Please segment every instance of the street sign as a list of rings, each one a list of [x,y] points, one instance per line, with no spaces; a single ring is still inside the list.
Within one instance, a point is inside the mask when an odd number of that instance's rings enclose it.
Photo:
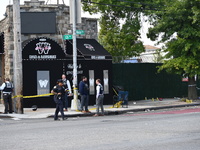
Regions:
[[[85,31],[83,30],[76,30],[76,34],[80,34],[81,35],[85,34]]]
[[[66,40],[74,39],[73,38],[73,36],[71,35],[63,35],[63,39]]]

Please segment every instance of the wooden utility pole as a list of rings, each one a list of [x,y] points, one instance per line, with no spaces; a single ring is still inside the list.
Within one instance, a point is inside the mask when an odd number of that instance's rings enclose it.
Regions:
[[[14,94],[17,95],[23,95],[22,92],[22,81],[23,83],[22,76],[22,54],[21,37],[21,27],[20,10],[20,0],[13,0],[13,22],[14,30],[13,28],[14,38],[14,48],[13,59],[13,63],[14,81]],[[15,100],[16,102],[15,111],[18,113],[22,114],[23,112],[23,98],[19,97],[18,96]]]

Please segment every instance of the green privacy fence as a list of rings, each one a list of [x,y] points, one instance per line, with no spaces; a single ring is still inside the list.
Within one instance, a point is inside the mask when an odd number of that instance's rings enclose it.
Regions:
[[[157,67],[162,64],[146,63],[132,63],[127,64],[125,63],[122,63],[118,64],[113,64],[113,85],[118,85],[123,86],[125,90],[129,91],[129,100],[138,100],[145,99],[146,96],[148,99],[155,98],[166,98],[179,97],[183,97],[187,96],[187,82],[182,82],[182,80],[181,76],[172,74],[169,74],[163,71],[160,73],[157,72]]]

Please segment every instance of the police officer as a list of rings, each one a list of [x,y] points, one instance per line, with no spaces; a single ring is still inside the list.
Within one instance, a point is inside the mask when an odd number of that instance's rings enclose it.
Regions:
[[[98,116],[104,116],[104,109],[103,105],[104,95],[103,87],[101,83],[101,80],[100,79],[96,79],[96,85],[97,83],[96,90],[96,114],[94,115],[95,117]],[[101,115],[99,112],[99,108],[101,108]]]
[[[64,97],[65,93],[65,88],[64,88],[62,79],[60,79],[57,81],[57,85],[53,87],[52,91],[51,91],[54,95],[54,100],[56,104],[56,108],[54,118],[55,122],[56,120],[60,120],[58,118],[58,114],[60,111],[62,118],[62,120],[66,120],[67,118],[64,117],[63,106]]]
[[[13,89],[13,84],[11,83],[9,78],[6,78],[4,83],[1,85],[0,90],[2,90],[4,103],[5,109],[4,114],[7,114],[8,112],[11,113],[13,112],[12,103],[12,96],[11,98]]]

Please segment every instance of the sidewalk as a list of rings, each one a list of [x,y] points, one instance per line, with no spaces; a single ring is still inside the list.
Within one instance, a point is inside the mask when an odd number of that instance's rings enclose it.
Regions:
[[[130,101],[129,100],[129,104],[128,108],[121,108],[123,107],[117,108],[111,108],[112,105],[104,105],[105,113],[105,115],[111,115],[120,114],[128,112],[136,112],[148,110],[152,110],[163,109],[167,108],[180,107],[191,106],[200,105],[200,101],[198,101],[190,103],[183,102],[178,99],[170,99],[166,98],[168,99],[164,99],[161,101],[153,100],[155,101],[150,100]],[[3,104],[0,104],[0,118],[44,118],[53,117],[55,110],[55,108],[39,108],[35,111],[32,110],[32,108],[24,108],[24,114],[14,114],[16,113],[10,114],[3,114],[4,110],[4,108]],[[68,117],[72,117],[91,116],[95,114],[95,106],[89,106],[89,108],[92,113],[83,113],[69,110],[68,112],[64,112],[67,118]]]

